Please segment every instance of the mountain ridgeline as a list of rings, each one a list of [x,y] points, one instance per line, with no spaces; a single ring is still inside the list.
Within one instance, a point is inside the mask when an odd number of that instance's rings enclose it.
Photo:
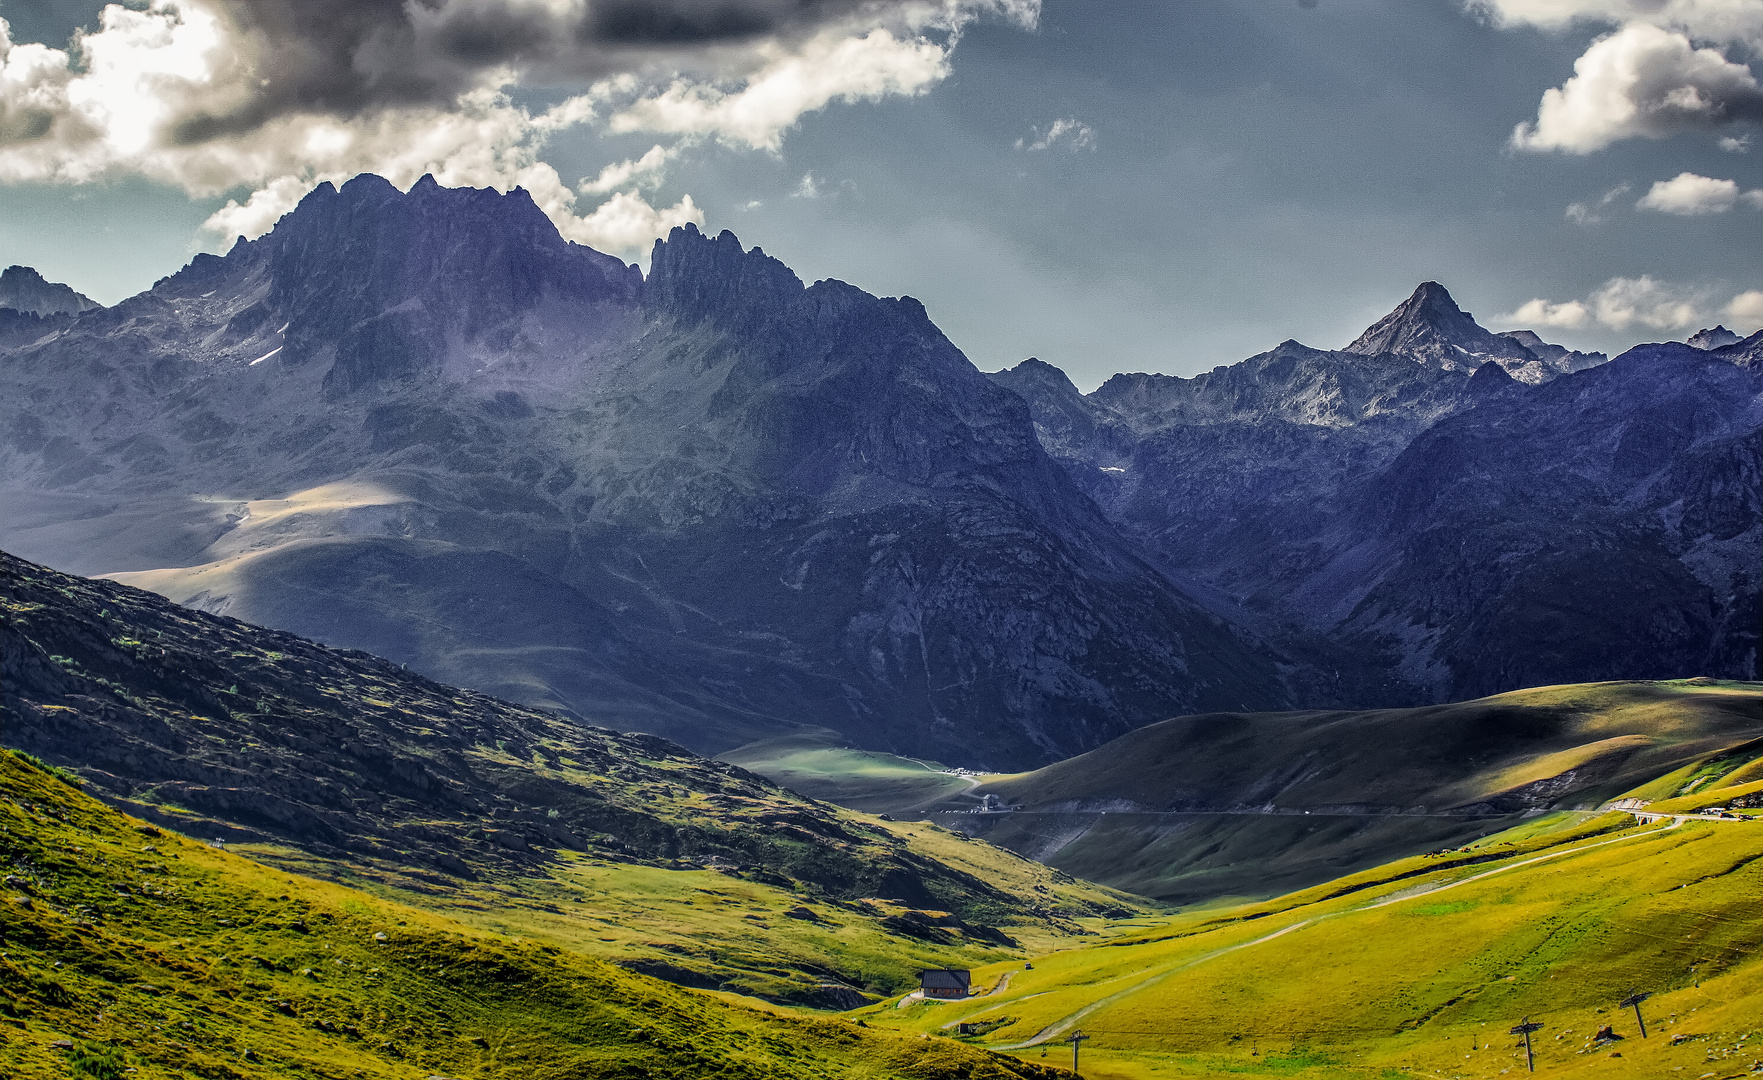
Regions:
[[[1693,675],[1753,677],[1758,634],[1758,341],[1644,347],[1611,361],[1549,345],[1531,333],[1488,334],[1432,283],[1344,352],[1295,344],[1193,379],[1123,374],[1087,396],[1037,360],[988,377],[975,369],[911,298],[878,299],[836,280],[807,285],[764,252],[684,227],[656,244],[648,273],[562,239],[525,193],[441,188],[426,177],[407,193],[366,176],[316,189],[268,235],[192,264],[113,308],[0,314],[0,547],[74,573],[111,575],[187,604],[384,656],[434,677],[615,728],[655,732],[707,753],[785,734],[831,730],[858,746],[1001,769],[1057,761],[1168,715],[1304,707],[1409,705],[1545,682]]]

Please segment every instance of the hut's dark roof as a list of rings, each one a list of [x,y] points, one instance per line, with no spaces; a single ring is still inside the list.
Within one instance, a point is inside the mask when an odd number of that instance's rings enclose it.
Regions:
[[[920,971],[921,987],[929,989],[966,989],[970,984],[970,971],[966,969],[932,969]]]

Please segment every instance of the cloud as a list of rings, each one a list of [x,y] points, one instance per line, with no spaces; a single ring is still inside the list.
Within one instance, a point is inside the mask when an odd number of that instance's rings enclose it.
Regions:
[[[714,84],[678,80],[660,93],[640,98],[609,117],[608,129],[614,133],[641,132],[714,137],[729,145],[777,152],[784,134],[804,115],[836,101],[878,100],[889,95],[916,96],[946,77],[949,71],[949,47],[924,38],[900,38],[884,28],[854,38],[832,31],[804,43],[797,52],[776,56],[733,91]]]
[[[1733,324],[1735,331],[1749,334],[1763,328],[1763,291],[1751,290],[1735,296],[1724,308],[1725,320]]]
[[[1738,137],[1727,136],[1721,137],[1718,141],[1719,148],[1730,153],[1747,153],[1751,144],[1751,137],[1748,133]]]
[[[620,192],[613,195],[587,215],[566,222],[560,231],[566,239],[604,251],[628,251],[645,246],[657,237],[664,236],[672,229],[690,222],[702,226],[705,217],[687,194],[675,206],[656,209],[636,195]]]
[[[1659,330],[1684,328],[1703,322],[1703,317],[1693,295],[1689,290],[1656,281],[1648,275],[1637,278],[1612,278],[1590,296],[1593,317],[1602,325],[1620,330],[1637,323]]]
[[[1613,277],[1584,299],[1559,302],[1538,298],[1526,302],[1510,314],[1497,317],[1496,321],[1516,326],[1576,329],[1596,324],[1610,329],[1625,330],[1637,325],[1657,330],[1674,330],[1705,324],[1706,295],[1703,291],[1658,281],[1647,275],[1636,278]]]
[[[1736,181],[1710,178],[1686,171],[1672,179],[1655,182],[1647,193],[1636,204],[1637,208],[1682,216],[1694,216],[1725,212],[1733,208],[1739,197],[1739,187]]]
[[[1514,148],[1586,154],[1632,137],[1663,138],[1690,132],[1713,132],[1736,123],[1763,121],[1763,89],[1747,65],[1727,60],[1718,49],[1694,46],[1687,34],[1637,21],[1593,43],[1575,63],[1575,74],[1562,85],[1545,91],[1535,120],[1518,123],[1510,139]]]
[[[1538,298],[1528,301],[1502,320],[1530,328],[1543,327],[1572,329],[1583,327],[1590,321],[1591,315],[1586,306],[1578,301],[1554,303]]]
[[[1647,194],[1636,203],[1637,208],[1682,216],[1696,216],[1727,212],[1742,203],[1763,210],[1763,189],[1755,189],[1741,193],[1737,181],[1705,177],[1687,171],[1670,180],[1655,182]]]
[[[1617,25],[1640,22],[1683,31],[1700,40],[1754,43],[1763,37],[1763,0],[1471,0],[1465,5],[1502,27],[1531,26],[1558,31],[1574,23]]]
[[[1056,119],[1043,133],[1039,128],[1032,129],[1036,138],[1025,145],[1025,140],[1020,138],[1015,143],[1016,148],[1034,151],[1046,151],[1063,142],[1072,151],[1095,148],[1095,132],[1090,126],[1074,118]]]
[[[428,172],[447,185],[525,186],[566,235],[634,236],[638,222],[664,229],[698,210],[687,200],[668,208],[651,207],[634,191],[658,184],[665,164],[701,138],[776,152],[786,131],[805,114],[835,103],[921,93],[947,75],[952,51],[966,25],[988,14],[1033,26],[1039,0],[239,0],[147,0],[135,7],[106,6],[95,31],[77,33],[66,49],[15,43],[0,28],[0,182],[84,183],[140,175],[202,197],[249,190],[211,218],[208,226],[225,237],[259,234],[315,184],[373,170],[403,187]],[[582,125],[602,125],[609,134],[646,131],[678,137],[634,159],[611,163],[572,189],[544,159],[547,139]],[[567,97],[547,109],[517,104],[510,92],[524,85]]]
[[[628,184],[658,184],[667,162],[677,151],[657,144],[639,158],[634,160],[628,159],[605,166],[593,181],[585,180],[578,185],[578,191],[583,194],[599,194],[613,191]]]
[[[1606,220],[1609,207],[1632,190],[1632,185],[1625,182],[1607,191],[1595,201],[1570,203],[1566,208],[1565,217],[1575,223],[1588,226],[1602,223]]]
[[[799,184],[790,197],[806,199],[818,199],[821,193],[820,188],[812,172],[804,174]]]

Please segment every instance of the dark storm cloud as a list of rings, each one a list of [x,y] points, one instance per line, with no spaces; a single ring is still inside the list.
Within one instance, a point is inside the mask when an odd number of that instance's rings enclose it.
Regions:
[[[880,24],[905,5],[897,0],[462,0],[198,0],[233,28],[239,63],[254,77],[237,85],[249,88],[214,100],[189,101],[172,139],[186,145],[248,131],[289,113],[320,113],[349,117],[385,107],[444,106],[509,69],[531,82],[581,82],[645,68],[717,76],[741,75],[756,63],[755,46],[762,42],[786,42],[856,19]]]

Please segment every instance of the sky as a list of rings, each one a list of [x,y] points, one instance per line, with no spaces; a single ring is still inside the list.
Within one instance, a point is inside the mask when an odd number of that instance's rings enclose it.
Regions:
[[[10,33],[0,55],[0,263],[26,263],[108,304],[147,287],[197,253],[260,234],[316,182],[377,170],[403,187],[431,171],[445,184],[527,188],[567,237],[645,264],[653,239],[687,220],[765,248],[810,281],[833,276],[880,295],[914,295],[975,363],[989,371],[1034,355],[1062,367],[1086,390],[1119,370],[1195,374],[1293,339],[1340,348],[1425,280],[1441,281],[1483,324],[1608,353],[1722,322],[1743,333],[1763,326],[1763,0],[613,0],[162,0],[110,7],[88,0],[0,0]]]

